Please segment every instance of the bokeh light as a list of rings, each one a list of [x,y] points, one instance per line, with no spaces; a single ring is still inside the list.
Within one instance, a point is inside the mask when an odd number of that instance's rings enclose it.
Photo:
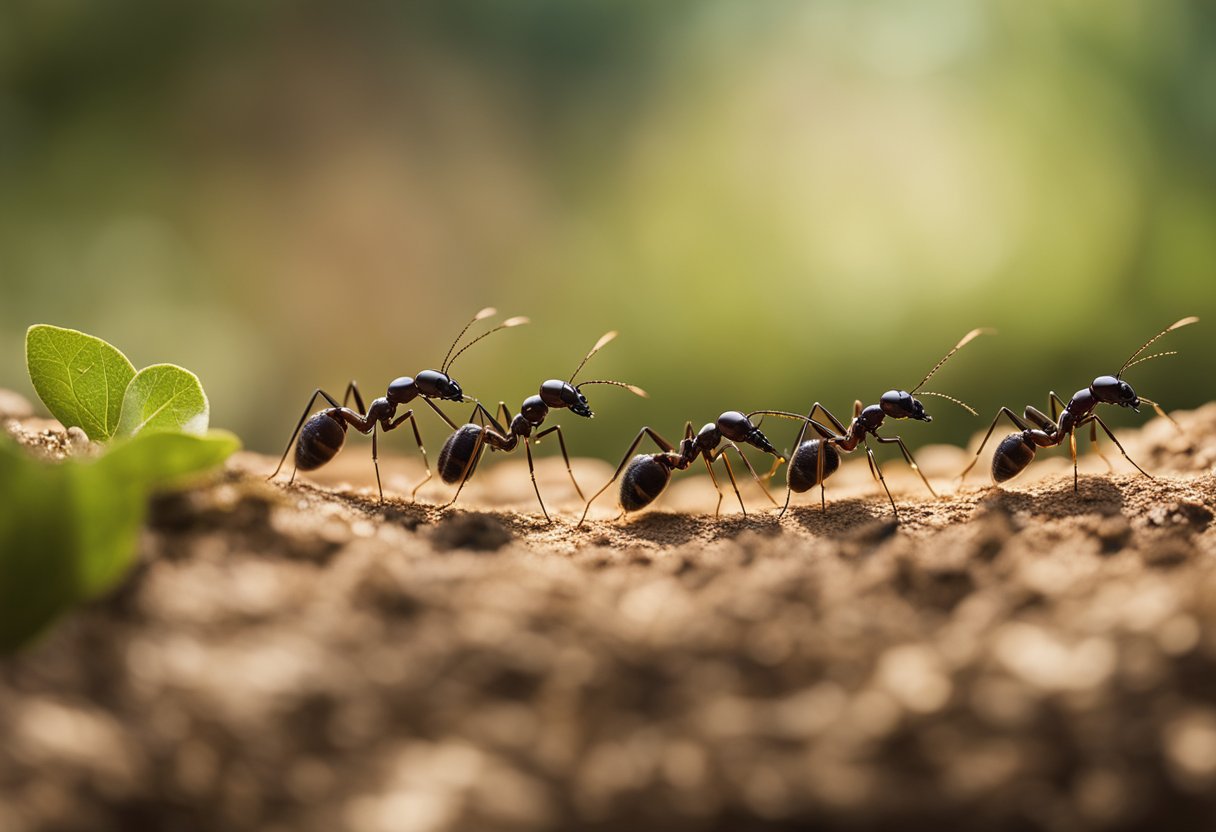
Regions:
[[[84,329],[122,346],[138,365],[169,360],[197,370],[212,398],[212,423],[237,430],[255,450],[278,451],[313,387],[339,392],[352,376],[373,397],[394,377],[435,366],[466,317],[485,304],[533,318],[533,326],[499,334],[461,359],[456,375],[471,394],[515,407],[546,378],[567,376],[600,333],[617,328],[622,336],[587,368],[592,376],[628,379],[652,391],[646,402],[607,388],[591,388],[596,421],[567,426],[573,453],[613,456],[643,423],[672,436],[727,409],[805,408],[818,399],[846,418],[854,400],[913,385],[955,340],[974,325],[998,328],[953,361],[931,386],[968,400],[985,414],[1072,393],[1171,321],[1193,313],[1209,320],[1172,338],[1184,355],[1134,370],[1137,389],[1173,408],[1209,400],[1216,279],[1216,7],[1194,0],[1036,6],[1001,0],[642,3],[247,4],[12,0],[0,9],[0,384],[25,390],[22,345],[25,326],[40,321]],[[911,444],[964,440],[987,422],[934,400],[935,422],[901,431]],[[441,427],[430,419],[428,444],[437,448]]]

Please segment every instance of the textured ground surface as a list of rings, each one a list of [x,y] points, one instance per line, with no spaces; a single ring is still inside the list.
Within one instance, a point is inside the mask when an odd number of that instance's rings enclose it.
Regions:
[[[980,474],[959,491],[951,479],[966,459],[960,450],[928,448],[918,455],[943,497],[934,501],[895,461],[888,464],[903,523],[894,525],[863,464],[850,463],[833,479],[826,516],[806,498],[780,523],[752,483],[743,488],[753,514],[712,517],[712,488],[704,478],[680,479],[657,511],[615,522],[608,494],[582,530],[564,469],[542,465],[541,486],[558,515],[551,526],[539,519],[524,472],[510,461],[481,471],[455,511],[435,508],[446,491],[428,485],[418,506],[396,497],[382,507],[362,485],[370,474],[364,454],[349,452],[321,485],[264,484],[267,459],[243,454],[216,483],[156,502],[139,569],[118,593],[69,618],[29,651],[0,663],[0,830],[361,830],[563,829],[934,828],[1054,829],[1210,828],[1216,810],[1216,405],[1177,416],[1192,444],[1180,440],[1162,419],[1124,434],[1128,450],[1157,478],[1152,481],[1087,457],[1077,495],[1066,459],[1044,459],[1002,491]],[[53,454],[75,445],[28,418],[8,428]],[[399,494],[417,477],[405,461],[389,460],[386,483]],[[600,484],[609,473],[601,462],[576,467],[581,482]]]

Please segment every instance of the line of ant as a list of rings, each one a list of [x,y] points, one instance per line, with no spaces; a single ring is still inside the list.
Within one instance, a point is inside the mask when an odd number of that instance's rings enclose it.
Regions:
[[[921,389],[962,348],[988,329],[973,329],[957,342],[911,391],[891,389],[873,405],[854,402],[853,418],[847,426],[818,401],[806,415],[781,410],[727,411],[698,431],[687,421],[678,449],[647,425],[638,432],[609,481],[586,502],[579,525],[585,521],[591,506],[617,479],[621,479],[619,499],[624,514],[646,508],[664,492],[674,471],[687,470],[701,458],[718,493],[716,517],[724,496],[713,465],[721,459],[744,516],[747,512],[727,451],[734,450],[768,500],[776,504],[765,483],[785,460],[753,420],[771,415],[801,422],[787,468],[785,501],[778,518],[788,511],[792,495],[819,486],[821,509],[826,511],[825,480],[839,468],[842,454],[864,447],[871,475],[881,484],[896,517],[899,511],[868,440],[895,445],[935,498],[937,494],[901,437],[880,435],[885,419],[932,421],[918,395],[944,398],[977,415],[977,411],[955,396]],[[536,482],[531,445],[556,433],[568,474],[580,499],[585,498],[572,470],[561,425],[553,425],[536,433],[552,409],[566,409],[587,419],[594,416],[580,388],[594,384],[614,385],[646,397],[642,389],[621,381],[597,380],[574,383],[587,361],[618,334],[607,332],[584,357],[568,381],[553,378],[542,383],[538,395],[527,397],[514,417],[502,401],[493,414],[476,399],[468,397],[447,371],[466,349],[497,331],[529,322],[527,318],[511,318],[455,349],[473,324],[497,313],[489,307],[477,313],[454,340],[439,370],[424,370],[415,377],[398,377],[366,411],[356,383],[349,383],[341,405],[321,388],[313,393],[271,478],[278,474],[295,442],[295,471],[319,469],[341,450],[348,425],[373,437],[372,454],[381,502],[383,498],[378,462],[377,430],[389,432],[409,420],[427,473],[412,490],[411,497],[433,476],[412,409],[397,417],[397,408],[420,397],[453,431],[442,448],[437,467],[443,480],[458,487],[445,507],[453,505],[487,448],[509,452],[524,444],[532,484],[545,519],[551,519]],[[1055,447],[1068,438],[1074,466],[1074,490],[1078,489],[1076,430],[1089,424],[1091,441],[1099,455],[1111,467],[1096,441],[1099,427],[1140,474],[1152,477],[1132,459],[1096,411],[1098,404],[1113,404],[1137,410],[1142,402],[1150,405],[1162,416],[1173,422],[1157,402],[1138,395],[1122,377],[1126,371],[1149,360],[1176,354],[1172,350],[1140,357],[1149,346],[1168,333],[1198,321],[1194,316],[1179,319],[1137,348],[1114,376],[1099,376],[1066,403],[1052,391],[1049,397],[1050,417],[1028,404],[1021,419],[1005,406],[999,410],[970,464],[959,476],[960,484],[977,461],[1002,415],[1018,429],[1000,442],[992,460],[992,477],[997,484],[1009,480],[1027,467],[1040,447]],[[471,421],[459,428],[432,400],[475,403]],[[751,445],[774,457],[772,469],[762,479],[738,445]],[[660,449],[658,453],[632,455],[647,437]],[[332,406],[308,417],[318,395]],[[357,411],[346,405],[353,395]],[[809,430],[818,438],[805,439]]]

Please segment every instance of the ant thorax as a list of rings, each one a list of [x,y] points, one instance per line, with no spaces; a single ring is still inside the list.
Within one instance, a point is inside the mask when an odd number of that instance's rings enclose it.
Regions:
[[[858,432],[862,434],[875,432],[881,427],[887,415],[880,405],[871,405],[864,408],[861,412],[853,421],[852,425],[854,429],[849,433]]]
[[[532,426],[538,426],[543,423],[549,412],[549,407],[540,395],[534,395],[525,399],[521,406],[519,416]]]

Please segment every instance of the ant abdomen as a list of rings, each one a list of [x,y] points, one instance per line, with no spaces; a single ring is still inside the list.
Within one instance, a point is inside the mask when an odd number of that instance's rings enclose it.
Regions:
[[[803,442],[795,451],[787,467],[787,484],[793,492],[802,493],[820,484],[818,473],[819,455],[824,442],[820,439],[814,439]],[[839,468],[841,461],[840,453],[834,445],[827,445],[823,461],[823,476],[824,480]]]
[[[483,429],[480,425],[469,423],[452,433],[443,446],[438,457],[437,469],[443,481],[450,484],[460,481],[465,475],[465,468],[471,458],[478,443],[478,437]],[[471,477],[478,461],[474,460],[467,476]]]
[[[1018,475],[1022,471],[1034,460],[1037,450],[1036,446],[1025,439],[1023,434],[1019,432],[1008,435],[998,446],[994,454],[992,466],[992,478],[998,483],[1007,481]]]
[[[346,423],[332,417],[326,412],[322,411],[310,417],[301,430],[295,451],[295,463],[298,470],[309,471],[318,469],[334,458],[343,446],[346,436]]]
[[[654,455],[642,454],[633,457],[622,477],[620,491],[620,502],[626,512],[642,510],[661,495],[669,483],[671,475],[670,467],[657,460]]]

